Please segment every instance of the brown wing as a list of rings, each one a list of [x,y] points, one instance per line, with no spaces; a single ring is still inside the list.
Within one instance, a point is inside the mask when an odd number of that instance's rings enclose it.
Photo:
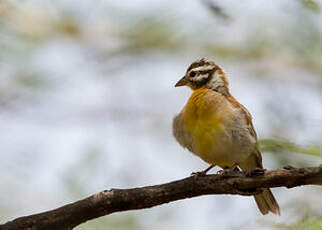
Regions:
[[[256,168],[263,168],[262,163],[262,158],[261,153],[257,145],[257,135],[252,122],[252,117],[248,110],[241,104],[231,95],[230,96],[229,94],[228,99],[232,105],[236,108],[240,109],[245,116],[245,121],[248,127],[249,133],[253,136],[256,141],[256,144],[254,152],[250,155],[249,159],[244,162],[240,165],[243,170],[248,170]]]
[[[239,108],[245,115],[246,123],[248,126],[249,131],[251,135],[255,138],[255,139],[257,143],[257,135],[252,122],[252,117],[248,110],[241,104],[231,95],[227,95],[229,96],[227,97],[230,102],[235,108]]]

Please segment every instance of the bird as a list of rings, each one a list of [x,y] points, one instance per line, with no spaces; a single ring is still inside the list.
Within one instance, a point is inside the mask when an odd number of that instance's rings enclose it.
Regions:
[[[252,117],[248,110],[233,97],[229,91],[228,78],[223,68],[214,62],[203,58],[192,63],[187,69],[185,74],[175,85],[175,87],[186,86],[190,87],[193,91],[186,104],[178,115],[173,118],[173,134],[175,138],[180,145],[199,157],[211,165],[206,169],[194,175],[204,175],[213,167],[218,166],[224,169],[238,167],[243,171],[247,171],[257,169],[263,169],[262,158],[258,144],[257,135],[252,122]],[[254,195],[255,200],[260,212],[264,215],[270,212],[280,216],[280,208],[270,189],[268,188],[263,188],[261,193]]]

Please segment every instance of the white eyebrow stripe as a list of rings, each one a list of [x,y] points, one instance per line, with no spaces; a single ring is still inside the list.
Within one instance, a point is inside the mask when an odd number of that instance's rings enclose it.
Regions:
[[[199,71],[205,71],[214,69],[215,67],[211,65],[206,65],[208,66],[202,66],[191,69],[189,72],[194,71],[198,72]]]
[[[208,74],[204,74],[202,75],[198,75],[198,76],[191,79],[192,81],[197,82],[202,81],[202,80],[207,78],[210,76]]]

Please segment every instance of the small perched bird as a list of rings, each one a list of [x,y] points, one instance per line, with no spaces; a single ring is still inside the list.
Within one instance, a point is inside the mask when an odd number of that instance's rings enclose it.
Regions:
[[[196,174],[199,175],[205,175],[212,168],[217,165],[222,168],[226,168],[239,167],[243,170],[250,170],[258,168],[263,169],[261,153],[258,147],[257,140],[257,136],[252,123],[252,117],[245,107],[238,102],[229,92],[228,81],[226,74],[220,66],[203,58],[203,59],[193,62],[188,68],[185,75],[176,83],[175,87],[184,86],[189,86],[193,91],[187,103],[179,114],[173,119],[173,133],[175,138],[181,145],[211,165],[205,170]],[[263,192],[254,196],[257,205],[262,214],[266,214],[269,212],[280,215],[280,208],[271,191],[265,188]]]

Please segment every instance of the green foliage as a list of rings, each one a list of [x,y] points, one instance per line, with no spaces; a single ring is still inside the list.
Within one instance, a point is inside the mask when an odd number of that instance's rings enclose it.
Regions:
[[[3,7],[0,11],[0,31],[4,30],[4,34],[10,34],[22,39],[18,42],[23,42],[24,48],[28,43],[32,44],[44,42],[58,36],[63,36],[92,45],[94,36],[100,39],[106,35],[106,41],[116,41],[115,45],[109,53],[125,55],[131,54],[138,55],[143,55],[147,52],[158,51],[175,53],[181,51],[190,52],[194,47],[198,47],[198,52],[202,51],[206,54],[238,59],[243,58],[257,59],[262,58],[270,58],[296,66],[300,65],[322,75],[322,69],[320,62],[322,57],[321,28],[314,18],[310,17],[301,10],[294,14],[292,22],[285,26],[272,22],[261,24],[250,32],[244,31],[245,39],[238,43],[228,42],[223,37],[221,43],[217,30],[220,24],[212,27],[202,32],[202,36],[194,30],[186,31],[185,35],[180,34],[179,25],[171,19],[148,14],[123,17],[120,23],[113,27],[112,32],[106,29],[112,20],[108,17],[104,19],[107,23],[83,25],[79,26],[78,19],[65,12],[60,12],[60,17],[58,18],[46,8],[39,8],[35,9],[21,6],[16,8]],[[320,5],[313,0],[299,0],[306,9],[316,12],[320,12]],[[270,31],[264,28],[273,28],[278,37],[272,37]],[[1,52],[6,55],[13,52],[4,45],[3,47],[6,52]],[[11,24],[11,17],[17,17],[20,21]],[[95,33],[87,37],[82,35],[88,32]],[[104,34],[97,31],[105,31]],[[25,50],[19,53],[26,53]]]
[[[244,61],[245,58],[249,59],[253,59],[266,58],[278,51],[278,48],[268,39],[263,38],[259,39],[260,34],[256,34],[256,38],[251,35],[249,37],[244,43],[240,44],[231,44],[227,45],[219,43],[209,43],[206,47],[207,51],[215,56],[220,56],[230,58],[236,58],[240,59],[241,57]]]
[[[320,7],[315,1],[311,0],[301,0],[301,4],[306,8],[316,13],[319,13],[320,11]]]
[[[281,229],[294,230],[322,230],[322,219],[306,219],[290,225],[289,225],[282,224],[275,226]]]
[[[262,151],[277,153],[285,152],[289,152],[306,154],[314,156],[322,157],[322,149],[320,146],[311,144],[305,147],[300,146],[288,140],[284,139],[277,138],[275,139],[265,139],[260,141],[260,146]]]
[[[301,146],[290,141],[285,139],[279,138],[274,138],[270,139],[266,139],[259,142],[261,151],[271,153],[273,159],[276,165],[273,167],[283,167],[289,165],[296,167],[306,167],[315,166],[320,163],[321,165],[322,161],[322,148],[316,144],[312,144],[305,146]]]
[[[14,82],[19,86],[21,86],[31,88],[37,88],[44,87],[48,82],[43,78],[42,78],[35,74],[23,74],[21,75],[17,75],[13,77]]]
[[[138,20],[128,22],[128,26],[121,32],[123,39],[126,43],[125,47],[122,51],[133,53],[143,53],[147,51],[154,50],[164,51],[171,52],[177,51],[184,46],[179,42],[175,35],[176,33],[174,26],[170,22],[160,19],[153,17],[146,17]]]

